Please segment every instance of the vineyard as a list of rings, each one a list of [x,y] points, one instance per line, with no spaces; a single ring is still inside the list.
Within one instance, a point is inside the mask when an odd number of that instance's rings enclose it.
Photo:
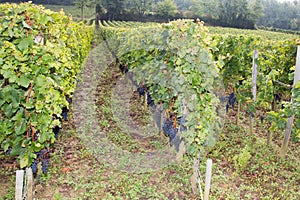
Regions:
[[[35,175],[36,193],[37,199],[132,199],[201,199],[205,160],[210,157],[214,161],[210,199],[300,199],[299,141],[300,137],[300,85],[296,67],[298,40],[291,35],[241,32],[211,27],[207,28],[200,20],[179,20],[164,24],[120,21],[101,21],[97,28],[74,22],[62,12],[58,13],[27,3],[18,5],[1,3],[0,12],[1,27],[0,80],[0,127],[1,161],[11,163],[12,169],[30,167]],[[0,177],[5,166],[1,164]],[[8,194],[2,199],[9,199]]]
[[[158,105],[167,111],[165,122],[171,121],[178,124],[178,119],[184,119],[187,130],[183,132],[185,141],[191,152],[198,152],[195,148],[204,143],[207,137],[204,133],[218,133],[217,122],[221,123],[221,115],[215,109],[223,105],[227,114],[230,107],[234,107],[235,103],[244,108],[237,113],[237,124],[240,112],[244,112],[252,118],[256,118],[270,125],[270,132],[281,130],[285,128],[286,119],[292,115],[296,115],[293,127],[293,140],[299,140],[299,119],[297,115],[299,108],[297,102],[299,100],[297,83],[293,89],[297,44],[297,40],[274,41],[260,37],[241,35],[226,35],[210,34],[201,22],[179,21],[164,25],[149,25],[137,28],[138,24],[133,27],[127,24],[130,28],[125,28],[118,22],[104,21],[100,27],[102,34],[116,59],[121,71],[128,73],[138,91],[142,90],[139,95],[144,95],[144,90],[148,93],[147,100],[154,110]],[[256,99],[251,92],[252,82],[252,62],[258,64],[257,87]],[[253,60],[253,50],[259,51],[259,56]],[[293,102],[291,100],[294,93]],[[198,131],[200,135],[194,133]]]

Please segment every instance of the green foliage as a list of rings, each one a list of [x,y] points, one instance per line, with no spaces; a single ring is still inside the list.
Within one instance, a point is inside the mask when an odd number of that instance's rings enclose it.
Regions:
[[[213,40],[212,50],[215,59],[224,61],[224,67],[220,69],[223,77],[223,81],[226,87],[231,88],[231,92],[235,92],[237,97],[237,101],[246,104],[246,111],[251,111],[255,116],[258,110],[262,116],[269,116],[268,121],[272,124],[270,128],[271,131],[284,131],[286,126],[286,119],[294,113],[294,111],[299,109],[299,105],[294,105],[293,110],[290,102],[291,96],[290,87],[283,86],[281,83],[288,85],[293,85],[293,80],[295,68],[297,42],[295,39],[291,40],[278,40],[264,39],[263,36],[245,35],[236,35],[233,33],[235,35],[229,34],[220,35],[216,34],[211,34],[212,42]],[[259,54],[258,59],[254,61],[258,65],[257,88],[257,98],[256,103],[252,101],[252,95],[251,91],[252,83],[252,73],[253,51],[258,50]],[[275,102],[274,95],[278,95],[284,98],[284,109],[277,109],[277,102]],[[296,120],[294,124],[293,135],[297,135],[297,133]],[[295,119],[299,119],[297,115]]]
[[[264,16],[259,20],[258,25],[266,27],[285,29],[299,30],[300,26],[299,10],[300,6],[300,2],[298,1],[288,1],[290,2],[284,1],[285,2],[280,1],[262,0],[262,2],[264,9]]]
[[[157,11],[159,14],[160,15],[164,16],[168,18],[168,17],[172,17],[176,15],[175,14],[179,11],[177,11],[177,7],[173,0],[163,0],[165,1],[158,2],[157,5]]]
[[[81,20],[83,20],[84,9],[87,7],[90,7],[95,3],[94,0],[75,0],[74,2],[75,6],[77,6],[81,11]]]
[[[67,107],[68,103],[65,97],[71,97],[74,91],[77,75],[80,71],[85,58],[88,53],[92,36],[92,27],[87,27],[82,24],[73,23],[70,18],[62,13],[57,13],[29,3],[23,3],[18,5],[14,4],[1,4],[0,9],[0,20],[2,25],[0,29],[0,61],[1,65],[0,74],[1,96],[0,105],[0,139],[1,147],[6,151],[10,146],[12,149],[11,155],[18,156],[21,168],[30,165],[35,155],[34,153],[39,151],[43,148],[47,148],[55,139],[51,129],[55,126],[60,125],[62,107]]]
[[[238,102],[241,102],[248,113],[251,112],[256,116],[270,116],[266,119],[271,122],[270,131],[284,131],[287,117],[300,108],[298,104],[294,104],[293,110],[288,102],[291,97],[291,93],[290,89],[277,83],[280,82],[289,85],[293,85],[293,78],[296,55],[297,44],[296,40],[266,40],[261,36],[247,35],[209,34],[204,30],[199,39],[201,48],[209,47],[214,59],[219,62],[217,74],[221,74],[223,83],[231,92],[235,92]],[[136,30],[125,26],[121,28],[115,28],[107,22],[103,22],[104,26],[102,31],[106,38],[111,38],[116,34],[123,40],[113,40],[110,45],[117,53],[122,63],[129,66],[141,78],[138,82],[149,81],[148,87],[153,91],[151,94],[155,99],[157,103],[163,102],[166,109],[171,103],[166,103],[176,99],[174,108],[177,109],[181,106],[180,94],[188,90],[182,86],[189,84],[198,85],[206,74],[202,71],[201,75],[197,75],[197,72],[202,69],[193,68],[193,64],[198,62],[186,56],[193,52],[187,53],[183,44],[179,50],[175,48],[179,43],[168,41],[178,41],[185,42],[186,38],[182,39],[170,37],[170,33],[158,27],[148,27],[144,29],[139,29],[139,34],[142,38],[136,36]],[[258,49],[259,57],[254,61],[258,65],[257,90],[257,100],[253,103],[251,90],[252,84],[252,73],[253,51]],[[277,94],[285,97],[285,108],[278,111],[274,97]],[[200,144],[203,139],[191,133],[187,138],[191,137],[190,143],[196,143]],[[296,117],[293,130],[295,136],[299,135],[297,129],[299,122],[298,117]],[[199,104],[198,111],[209,116]],[[203,120],[200,126],[192,128],[200,129],[206,124]],[[193,43],[187,39],[187,44],[192,43],[185,48],[192,48]],[[167,84],[172,84],[172,91],[166,88]],[[159,86],[151,81],[152,80],[160,80]],[[187,34],[186,36],[191,39],[195,36]],[[166,46],[167,51],[158,50]],[[178,78],[174,82],[169,76]],[[174,28],[175,27],[167,25],[167,30],[172,30],[168,27]],[[201,57],[201,51],[197,51],[198,56]],[[161,74],[160,70],[164,71],[167,75]],[[199,116],[189,115],[194,119]],[[154,48],[148,49],[148,45]],[[162,67],[159,63],[165,63]],[[174,29],[172,34],[176,35]],[[269,38],[273,38],[270,33]],[[192,80],[187,80],[188,76]],[[178,115],[183,115],[179,111]],[[172,72],[175,68],[176,73]],[[182,74],[185,78],[181,79]],[[115,27],[121,27],[120,24]],[[207,103],[202,102],[204,106]],[[193,75],[188,75],[192,72]],[[130,48],[132,51],[128,52]],[[152,61],[154,57],[156,60]]]
[[[249,151],[249,147],[247,146],[245,146],[241,151],[241,152],[233,157],[234,164],[236,171],[241,172],[243,172],[246,168],[251,158],[251,155]]]
[[[148,12],[149,12],[152,7],[153,7],[154,1],[152,0],[128,0],[128,2],[126,8],[127,9],[136,14],[142,16]]]
[[[219,123],[217,123],[220,119],[216,112],[216,107],[218,100],[214,94],[217,84],[219,67],[220,63],[214,61],[206,42],[207,30],[202,23],[194,23],[188,20],[179,20],[167,24],[147,26],[142,28],[115,28],[108,25],[106,21],[102,23],[101,30],[110,47],[115,53],[121,63],[127,66],[135,74],[135,80],[139,83],[144,83],[147,87],[150,94],[156,104],[161,104],[169,112],[174,112],[178,116],[184,116],[184,107],[188,108],[187,126],[188,130],[182,135],[188,147],[188,152],[195,156],[204,143],[213,144],[213,137],[208,136],[219,132]],[[187,101],[187,105],[183,105],[183,101]]]
[[[255,24],[262,15],[262,6],[260,1],[256,1],[252,3],[252,1],[248,0],[219,0],[217,9],[218,11],[218,18],[221,24],[225,26],[237,27],[242,28],[254,28]]]

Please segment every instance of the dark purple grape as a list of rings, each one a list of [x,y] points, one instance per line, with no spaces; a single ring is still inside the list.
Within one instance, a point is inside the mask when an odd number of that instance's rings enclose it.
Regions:
[[[55,134],[55,137],[57,140],[59,132],[60,131],[60,127],[58,126],[54,126],[56,127],[52,128],[53,133]]]
[[[42,159],[42,170],[43,174],[47,174],[47,172],[49,165],[50,159]]]
[[[230,106],[232,106],[233,109],[236,99],[236,98],[234,94],[235,93],[231,93],[228,98],[228,102]]]
[[[145,95],[145,91],[144,87],[138,87],[137,90],[140,96],[144,96]]]
[[[122,73],[128,73],[128,67],[122,64],[121,65],[120,63],[119,68]]]
[[[12,150],[12,148],[10,146],[6,151],[6,155],[10,155],[10,154]]]
[[[147,94],[147,104],[153,108],[154,106],[155,108],[155,104],[154,101],[151,97],[150,94]]]
[[[66,99],[69,104],[73,103],[72,102],[72,99],[68,97]]]
[[[260,115],[260,120],[262,124],[265,118],[264,116]]]
[[[173,124],[171,120],[169,119],[168,119],[164,121],[163,127],[163,131],[166,136],[169,136],[170,133],[173,128]]]
[[[33,174],[36,174],[38,170],[38,161],[35,159],[31,166],[31,167]]]
[[[176,135],[178,131],[178,129],[174,128],[172,121],[170,119],[166,119],[164,122],[163,127],[163,131],[165,135],[169,137],[170,145],[171,147],[174,143],[175,144],[174,138],[175,140],[176,136]],[[177,146],[177,141],[176,144]]]
[[[230,99],[234,98],[235,95],[233,91],[228,97],[228,99]]]
[[[68,111],[67,107],[63,107],[62,110],[62,116],[65,121],[69,120],[68,119],[68,115],[69,109]]]
[[[170,144],[172,144],[172,142],[174,139],[176,135],[177,131],[177,129],[176,129],[172,126],[170,130],[169,131]]]
[[[228,113],[229,109],[230,106],[228,105],[230,104],[226,104],[226,113]]]
[[[279,94],[274,94],[274,100],[278,102],[282,101],[281,100],[281,96],[280,98]]]
[[[47,149],[42,149],[41,151],[37,153],[37,158],[45,158],[47,155],[47,151],[48,153]]]

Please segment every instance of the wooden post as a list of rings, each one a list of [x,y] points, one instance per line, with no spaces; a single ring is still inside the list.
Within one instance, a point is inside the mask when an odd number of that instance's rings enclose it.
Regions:
[[[29,166],[27,169],[26,167],[26,189],[25,187],[26,193],[26,200],[33,200],[33,175],[32,170]]]
[[[287,152],[288,146],[289,141],[292,129],[292,127],[294,119],[295,116],[293,114],[287,121],[287,123],[284,137],[280,151],[280,156],[284,157],[285,156]],[[296,66],[296,70],[295,70],[293,86],[297,85],[296,84],[300,79],[300,46],[298,46],[297,49]],[[293,100],[292,98],[291,101],[293,104]],[[292,97],[293,99],[293,94],[292,93]]]
[[[255,49],[253,54],[252,71],[252,92],[253,98],[253,102],[254,104],[256,100],[257,90],[257,64],[255,62],[258,57],[258,51],[256,50]],[[252,113],[250,113],[250,134],[253,134],[254,118],[252,115]]]
[[[252,87],[253,101],[256,101],[257,87],[257,64],[255,62],[258,57],[258,51],[256,50],[254,50],[253,58],[252,69]]]
[[[148,110],[148,103],[147,96],[148,98],[148,94],[145,90],[144,101],[144,106],[145,110]]]
[[[206,167],[206,171],[205,186],[204,196],[204,200],[208,200],[209,198],[210,187],[211,183],[212,171],[212,161],[213,160],[209,159],[207,161]]]
[[[15,200],[23,200],[23,192],[24,176],[24,170],[17,170],[16,173],[16,179],[15,194]]]
[[[176,159],[178,162],[182,162],[183,158],[183,154],[184,155],[186,151],[185,144],[183,140],[181,140],[179,147],[179,149],[176,155]],[[181,117],[187,117],[188,115],[188,110],[187,103],[188,103],[186,99],[184,99],[186,98],[182,99],[183,112],[183,116]],[[181,136],[181,132],[179,127],[179,133],[178,131],[179,136]],[[200,153],[199,155],[199,160],[200,158]]]

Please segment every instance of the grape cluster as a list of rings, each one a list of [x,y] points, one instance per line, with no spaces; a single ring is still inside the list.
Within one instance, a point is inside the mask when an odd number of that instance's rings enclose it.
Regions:
[[[45,175],[46,174],[48,169],[50,160],[49,151],[46,149],[42,149],[42,150],[37,153],[36,152],[37,158],[38,159],[35,159],[31,165],[32,172],[36,175],[38,171],[38,162],[41,161],[42,167],[42,171]]]
[[[233,108],[236,101],[236,98],[234,92],[232,92],[228,97],[228,103],[231,107],[232,105],[232,109]]]
[[[127,73],[128,71],[128,70],[127,66],[121,64],[120,63],[119,68],[122,73]]]
[[[47,172],[49,165],[50,159],[48,158],[46,159],[42,159],[42,170],[43,174],[47,174]]]
[[[141,86],[137,88],[137,90],[140,96],[144,96],[145,94],[145,87]]]
[[[260,117],[259,117],[261,122],[262,124],[265,118],[264,116],[260,115]]]
[[[56,127],[52,128],[53,133],[54,133],[56,140],[58,138],[59,130],[60,132],[60,127],[58,126],[54,126]]]
[[[155,105],[154,101],[150,95],[151,94],[147,94],[147,104],[152,108],[156,107],[155,106]]]
[[[170,119],[166,119],[164,122],[163,127],[163,131],[166,137],[167,135],[170,139],[170,143],[172,139],[174,139],[177,132],[177,131],[174,127],[172,121]]]
[[[38,168],[38,163],[37,159],[35,159],[31,166],[31,167],[33,174],[37,174]]]
[[[226,113],[229,111],[230,105],[233,109],[234,107],[234,105],[236,101],[236,97],[233,91],[232,93],[227,96],[220,96],[219,99],[221,103],[226,103],[225,107],[226,109]]]
[[[10,146],[6,151],[6,155],[10,155],[10,154],[12,150],[12,148]]]
[[[69,109],[67,107],[63,107],[62,110],[62,116],[65,121],[69,120],[68,119],[68,115]]]
[[[72,103],[72,99],[70,97],[66,97],[67,102],[70,104]]]
[[[281,96],[280,98],[279,94],[274,94],[274,98],[275,102],[280,102],[281,100]]]

